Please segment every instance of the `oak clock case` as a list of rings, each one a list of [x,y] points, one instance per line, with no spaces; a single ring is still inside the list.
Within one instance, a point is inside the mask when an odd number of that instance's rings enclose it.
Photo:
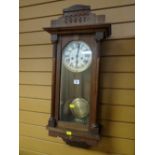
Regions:
[[[43,29],[50,33],[52,42],[54,58],[53,59],[53,68],[52,75],[53,73],[52,84],[51,115],[48,122],[48,130],[50,136],[58,136],[62,138],[66,143],[73,146],[84,147],[88,147],[96,145],[100,138],[100,126],[97,120],[98,106],[99,108],[98,97],[99,71],[100,61],[100,55],[101,45],[104,40],[110,35],[111,31],[111,24],[105,24],[105,16],[103,15],[98,16],[92,13],[91,14],[90,6],[80,5],[75,5],[63,10],[63,16],[56,20],[52,21],[51,27]]]

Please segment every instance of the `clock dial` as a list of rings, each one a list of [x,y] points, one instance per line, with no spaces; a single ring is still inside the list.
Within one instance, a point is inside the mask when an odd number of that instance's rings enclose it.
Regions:
[[[87,69],[90,65],[92,61],[92,52],[90,48],[85,42],[81,41],[72,41],[64,48],[63,52],[63,56],[62,57],[64,66],[69,70],[73,72],[81,72]]]

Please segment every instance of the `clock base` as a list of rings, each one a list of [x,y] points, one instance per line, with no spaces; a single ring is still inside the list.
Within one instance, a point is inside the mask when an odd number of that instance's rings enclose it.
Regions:
[[[81,131],[69,129],[64,129],[56,127],[48,127],[49,132],[49,136],[60,137],[68,144],[72,146],[80,147],[84,148],[88,148],[92,146],[95,146],[98,142],[100,139],[99,130],[99,126],[95,126],[95,128],[90,131],[89,130],[87,131]]]

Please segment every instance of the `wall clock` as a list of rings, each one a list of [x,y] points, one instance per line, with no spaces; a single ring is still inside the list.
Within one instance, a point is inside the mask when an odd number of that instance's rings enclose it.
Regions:
[[[51,107],[51,115],[49,119],[48,125],[49,135],[62,137],[64,141],[68,144],[76,146],[85,147],[93,146],[99,141],[100,137],[100,126],[97,122],[98,100],[99,69],[100,63],[100,55],[101,45],[104,40],[111,34],[111,24],[105,24],[105,15],[96,15],[91,12],[90,6],[80,5],[75,5],[63,10],[63,15],[58,19],[51,22],[51,27],[43,29],[51,34],[51,39],[53,47],[53,51],[54,55],[53,62],[54,66],[52,74],[53,74],[53,79]]]

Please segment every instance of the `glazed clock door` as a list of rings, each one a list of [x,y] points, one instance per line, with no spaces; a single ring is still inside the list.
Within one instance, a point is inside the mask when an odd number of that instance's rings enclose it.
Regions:
[[[83,37],[81,36],[75,39],[75,38],[67,36],[64,36],[62,44],[61,57],[61,81],[60,85],[59,116],[61,121],[73,122],[75,123],[88,124],[89,120],[90,111],[91,99],[90,101],[91,80],[93,57],[93,48],[90,43],[90,40],[89,42],[91,36],[87,36]],[[92,41],[94,40],[92,37]]]

